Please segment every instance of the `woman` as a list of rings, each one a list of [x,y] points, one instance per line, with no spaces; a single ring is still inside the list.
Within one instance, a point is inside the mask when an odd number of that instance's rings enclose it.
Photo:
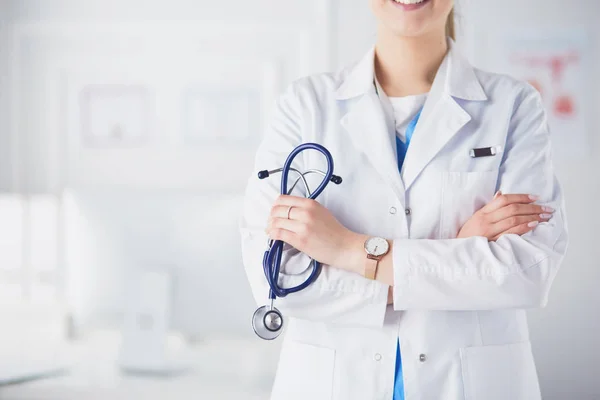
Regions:
[[[342,185],[329,185],[317,202],[297,196],[278,196],[279,179],[258,181],[254,173],[248,186],[241,228],[245,269],[258,303],[264,305],[268,291],[261,263],[267,237],[287,243],[280,282],[286,288],[305,280],[311,257],[325,264],[316,282],[305,290],[277,300],[277,307],[289,318],[272,396],[276,400],[468,399],[473,400],[532,400],[541,398],[528,332],[525,309],[545,306],[551,285],[567,248],[567,236],[561,191],[552,171],[549,131],[539,94],[528,84],[472,68],[453,45],[453,0],[370,0],[371,7],[378,20],[377,44],[360,62],[337,73],[312,76],[295,81],[281,97],[272,122],[256,157],[256,170],[279,168],[293,148],[303,142],[319,142],[330,150],[335,161],[335,172],[344,178]],[[301,170],[325,169],[321,155],[305,151],[295,166]]]

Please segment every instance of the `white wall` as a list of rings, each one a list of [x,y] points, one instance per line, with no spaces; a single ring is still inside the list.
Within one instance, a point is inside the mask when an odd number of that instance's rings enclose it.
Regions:
[[[237,211],[262,128],[280,91],[289,81],[304,75],[331,68],[329,24],[331,2],[316,0],[293,3],[258,1],[123,1],[32,0],[3,2],[3,16],[10,24],[0,37],[7,56],[0,67],[9,74],[0,87],[8,102],[6,129],[0,129],[0,143],[6,156],[0,160],[0,189],[30,193],[54,193],[63,196],[64,230],[56,235],[66,237],[64,259],[58,261],[69,309],[79,324],[103,315],[114,322],[126,306],[128,281],[142,269],[167,268],[172,272],[175,283],[173,326],[191,334],[207,334],[216,330],[239,333],[252,310],[250,293],[241,268],[237,228]],[[147,143],[139,148],[99,148],[86,146],[81,137],[84,109],[83,94],[90,85],[143,85],[151,105],[143,117],[152,127]],[[228,135],[219,139],[200,138],[191,145],[184,140],[185,97],[190,93],[211,93],[215,91],[248,94],[252,97],[251,115],[232,115],[228,107],[208,110],[220,113],[219,128]],[[203,322],[214,309],[201,306],[206,298],[218,298],[212,279],[232,275],[233,291],[240,294],[231,312],[219,313],[217,323],[208,326]],[[240,130],[248,134],[240,140]],[[219,302],[231,301],[226,295]]]
[[[284,84],[299,76],[331,67],[327,19],[329,15],[329,2],[315,0],[287,4],[267,1],[197,2],[183,0],[166,3],[158,1],[89,1],[55,0],[12,2],[9,14],[14,22],[9,38],[11,82],[7,82],[4,91],[11,93],[11,131],[20,133],[11,135],[6,170],[17,171],[1,183],[5,187],[36,192],[60,191],[63,186],[107,184],[171,187],[217,184],[240,186],[245,174],[233,171],[225,176],[225,181],[213,179],[206,165],[225,170],[229,165],[223,157],[216,157],[218,145],[210,142],[187,151],[181,146],[179,129],[182,94],[189,88],[255,91],[257,95],[259,125],[267,118],[270,107]],[[153,114],[148,117],[154,126],[152,143],[140,151],[99,151],[82,146],[78,139],[80,95],[86,85],[96,83],[123,83],[144,85],[150,90]],[[251,161],[249,147],[255,146],[259,135],[254,130],[244,147],[235,146],[232,159]],[[234,80],[223,78],[232,75]],[[224,122],[236,120],[223,118]]]
[[[10,178],[10,162],[8,161],[10,156],[10,144],[8,132],[9,101],[9,97],[6,90],[0,90],[0,191],[8,189]],[[8,10],[10,3],[6,2],[0,2],[0,88],[7,88],[8,82],[8,39],[6,34],[7,28],[7,22],[9,18],[9,14]]]

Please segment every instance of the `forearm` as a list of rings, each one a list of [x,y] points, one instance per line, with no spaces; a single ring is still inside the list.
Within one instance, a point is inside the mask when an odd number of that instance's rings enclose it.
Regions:
[[[351,238],[345,243],[346,247],[344,261],[338,263],[344,267],[341,268],[359,275],[364,276],[364,272],[366,256],[364,248],[364,242],[368,239],[369,235],[354,234],[348,236]],[[388,252],[379,263],[376,275],[376,280],[388,286],[387,305],[393,305],[393,295],[394,275],[393,270],[392,250],[393,242],[389,240],[390,244],[390,248]]]
[[[392,287],[394,308],[398,310],[415,309],[444,310],[480,310],[542,307],[546,302],[549,289],[565,252],[567,240],[566,232],[563,228],[562,214],[558,213],[553,221],[540,225],[534,233],[523,236],[515,235],[505,235],[496,242],[491,242],[483,237],[438,240],[422,239],[401,239],[390,241],[390,250],[380,261],[375,280]],[[346,269],[364,276],[365,255],[361,244],[366,238],[362,235],[355,235],[348,243]]]
[[[344,261],[339,263],[343,268],[360,275],[364,277],[365,265],[367,257],[364,247],[364,243],[370,236],[356,233],[356,234],[350,236],[350,238],[346,243],[346,250],[344,253]],[[394,245],[392,240],[388,240],[390,247],[388,252],[382,258],[379,262],[375,277],[376,280],[393,288],[394,284],[393,246]]]

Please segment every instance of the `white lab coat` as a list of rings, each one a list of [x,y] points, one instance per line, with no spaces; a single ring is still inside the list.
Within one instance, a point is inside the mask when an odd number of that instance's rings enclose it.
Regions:
[[[326,265],[317,281],[306,290],[275,301],[288,323],[271,399],[275,400],[392,400],[397,343],[400,339],[406,400],[533,400],[541,398],[528,330],[525,309],[543,307],[568,245],[562,193],[552,168],[550,135],[540,96],[529,84],[473,68],[460,54],[453,42],[435,79],[399,175],[393,128],[374,89],[374,50],[355,65],[336,73],[311,76],[295,81],[280,98],[274,116],[256,156],[256,166],[249,181],[241,223],[244,266],[258,305],[266,305],[268,290],[261,263],[267,239],[264,231],[272,202],[279,193],[279,175],[263,181],[256,179],[257,170],[279,168],[293,148],[303,142],[318,142],[327,147],[334,157],[335,173],[344,177],[341,185],[330,184],[318,200],[331,211],[340,222],[353,231],[393,239],[394,306],[387,306],[387,285]],[[491,201],[495,192],[539,194],[539,203],[555,207],[554,217],[526,235],[505,235],[493,243],[482,237],[456,239],[458,230],[477,210]],[[288,247],[280,280],[284,287],[305,280],[308,258]],[[307,151],[297,158],[296,168],[326,168],[318,152]],[[470,149],[495,146],[498,155],[472,159]]]

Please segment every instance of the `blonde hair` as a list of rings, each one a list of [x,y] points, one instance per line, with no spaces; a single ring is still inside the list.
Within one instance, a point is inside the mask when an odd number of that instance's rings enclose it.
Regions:
[[[456,39],[455,15],[454,10],[455,9],[452,9],[448,17],[446,25],[446,35],[450,37],[454,40]]]

